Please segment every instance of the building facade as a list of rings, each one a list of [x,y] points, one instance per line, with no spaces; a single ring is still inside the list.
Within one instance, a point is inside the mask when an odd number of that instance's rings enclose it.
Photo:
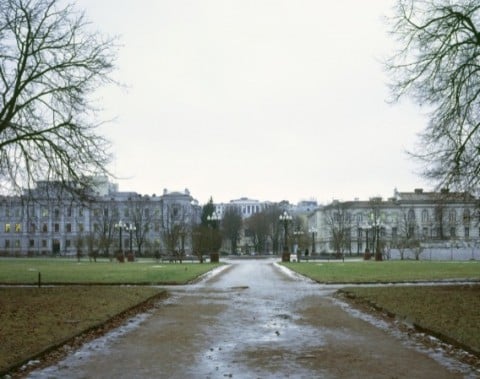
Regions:
[[[421,189],[416,189],[412,192],[399,192],[395,190],[393,197],[385,200],[381,198],[372,198],[367,201],[349,201],[343,202],[335,201],[328,205],[320,208],[309,216],[309,225],[314,234],[315,248],[317,252],[348,254],[362,254],[366,252],[374,252],[380,249],[384,253],[391,249],[403,249],[431,245],[446,246],[453,243],[458,244],[477,244],[480,240],[480,228],[478,206],[478,200],[469,193],[450,192],[446,190],[438,192],[425,192]]]
[[[168,249],[177,249],[189,254],[191,250],[191,240],[186,238],[190,227],[200,219],[200,206],[187,189],[183,192],[170,192],[165,189],[163,195],[142,195],[135,192],[122,192],[105,178],[98,178],[92,187],[89,196],[81,200],[60,192],[59,186],[51,182],[39,182],[34,190],[21,196],[0,196],[0,255],[9,256],[34,255],[71,255],[96,253],[100,255],[111,256],[120,251],[125,252],[131,251],[141,254],[159,254]],[[172,247],[172,240],[176,245]]]

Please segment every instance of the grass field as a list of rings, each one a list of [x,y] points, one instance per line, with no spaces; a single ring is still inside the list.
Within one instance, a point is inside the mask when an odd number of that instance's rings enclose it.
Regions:
[[[0,287],[0,374],[8,368],[24,361],[52,346],[60,343],[82,332],[107,321],[120,313],[145,301],[150,298],[165,293],[159,288],[143,286],[128,287],[124,286],[62,286],[60,287]]]
[[[440,336],[445,336],[447,341],[451,340],[468,347],[480,357],[480,298],[480,285],[463,285],[459,286],[419,286],[346,288],[341,291],[359,298],[393,314],[398,318],[408,320],[408,323],[415,324],[425,329],[432,331]]]
[[[285,266],[320,283],[369,283],[382,282],[384,283],[393,282],[426,281],[437,280],[480,280],[480,261],[385,261],[381,262],[369,261],[359,261],[357,262],[320,262],[283,263]]]
[[[450,342],[454,341],[461,346],[465,346],[480,357],[480,283],[474,285],[436,286],[354,287],[341,289],[341,292],[346,293],[360,301],[368,303],[428,330]],[[384,262],[366,261],[359,262],[283,263],[287,267],[320,283],[372,283],[421,282],[451,280],[459,280],[480,281],[480,262],[476,261],[388,261]]]
[[[71,259],[18,259],[6,258],[0,260],[0,284],[37,284],[40,276],[42,284],[155,284],[185,284],[203,274],[218,266],[218,264],[202,263],[186,263],[182,264],[160,263],[150,260],[143,260],[125,263],[111,262],[107,260],[92,262],[87,260],[79,262]]]
[[[179,284],[188,282],[219,265],[191,263],[178,264],[160,263],[150,260],[122,264],[106,261],[95,262],[60,259],[9,259],[0,259],[0,284],[37,284],[39,272],[43,283],[89,284],[88,286],[34,287],[0,287],[0,372],[11,365],[22,361],[44,349],[103,322],[151,297],[162,293],[160,289],[144,286],[110,286],[105,284]],[[353,296],[364,299],[384,309],[455,340],[478,351],[480,343],[480,286],[398,287],[389,286],[385,288],[347,288]],[[480,262],[457,262],[391,261],[385,262],[363,261],[359,262],[290,263],[286,266],[317,281],[327,283],[360,283],[422,281],[456,279],[480,280]]]

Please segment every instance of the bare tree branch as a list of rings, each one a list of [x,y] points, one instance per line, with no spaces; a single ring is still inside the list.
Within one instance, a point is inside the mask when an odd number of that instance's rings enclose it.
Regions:
[[[96,110],[91,101],[91,95],[99,86],[113,82],[109,75],[112,71],[116,52],[115,39],[105,39],[88,31],[88,24],[83,13],[77,13],[72,4],[62,7],[60,0],[5,0],[0,3],[0,183],[5,191],[18,191],[24,188],[30,188],[36,180],[53,180],[62,183],[67,190],[83,193],[89,182],[87,178],[93,175],[108,174],[106,167],[109,161],[109,142],[96,132],[100,124],[96,119]]]

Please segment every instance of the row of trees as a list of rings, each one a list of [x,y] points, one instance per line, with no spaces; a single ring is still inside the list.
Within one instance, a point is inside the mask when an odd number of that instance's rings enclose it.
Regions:
[[[78,233],[73,245],[79,254],[87,254],[94,259],[99,255],[112,257],[119,252],[121,244],[123,253],[132,249],[138,256],[149,255],[164,256],[181,261],[188,254],[192,254],[202,262],[205,255],[222,252],[233,254],[239,253],[241,246],[251,252],[264,253],[279,252],[284,248],[285,231],[279,217],[285,208],[280,204],[273,205],[244,220],[240,209],[235,206],[227,207],[222,215],[216,215],[213,199],[203,206],[199,218],[191,206],[175,202],[157,205],[141,196],[137,199],[131,199],[119,209],[119,202],[113,201],[92,203],[91,208],[90,230]],[[293,224],[288,231],[287,240],[306,246],[309,242],[306,230],[305,220],[296,216],[289,222]],[[118,222],[123,218],[123,228]]]

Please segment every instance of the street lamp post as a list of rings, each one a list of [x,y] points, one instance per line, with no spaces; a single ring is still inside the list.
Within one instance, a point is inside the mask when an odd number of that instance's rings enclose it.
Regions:
[[[211,222],[212,224],[212,229],[214,230],[218,229],[218,225],[221,218],[220,214],[216,211],[211,214],[211,215],[207,216],[207,220]],[[218,251],[216,251],[210,254],[210,262],[213,263],[218,263],[219,261],[219,255]],[[216,237],[212,230],[212,241],[216,246]],[[217,248],[215,245],[214,249],[217,250]]]
[[[114,225],[115,229],[117,229],[119,232],[119,254],[121,258],[119,259],[123,260],[124,258],[123,248],[122,239],[122,232],[126,225],[121,219],[117,224]]]
[[[380,245],[380,231],[383,225],[384,225],[382,221],[384,219],[384,215],[383,214],[375,213],[372,212],[370,215],[370,226],[372,230],[373,234],[374,242],[372,248],[376,250],[375,251],[374,256],[376,261],[382,261],[383,257],[382,256]],[[368,242],[368,237],[367,240]]]
[[[285,211],[279,216],[279,220],[283,223],[284,229],[284,244],[282,257],[282,261],[285,262],[289,262],[290,260],[290,256],[288,246],[288,223],[292,220],[292,216],[287,213],[287,211]]]
[[[312,256],[315,255],[315,236],[316,230],[314,226],[310,227],[309,232],[311,233],[312,237],[312,248],[311,252]]]
[[[361,230],[365,231],[365,245],[364,258],[365,260],[369,260],[371,257],[369,242],[369,232],[371,228],[372,227],[368,224],[364,224],[363,226],[362,224]]]
[[[212,215],[207,216],[207,220],[211,222],[215,229],[217,227],[217,223],[221,220],[221,218],[220,214],[216,211],[211,214]]]
[[[129,260],[134,260],[133,247],[133,232],[137,231],[136,230],[136,226],[131,223],[130,223],[125,226],[125,230],[129,232],[129,237],[130,251]]]

